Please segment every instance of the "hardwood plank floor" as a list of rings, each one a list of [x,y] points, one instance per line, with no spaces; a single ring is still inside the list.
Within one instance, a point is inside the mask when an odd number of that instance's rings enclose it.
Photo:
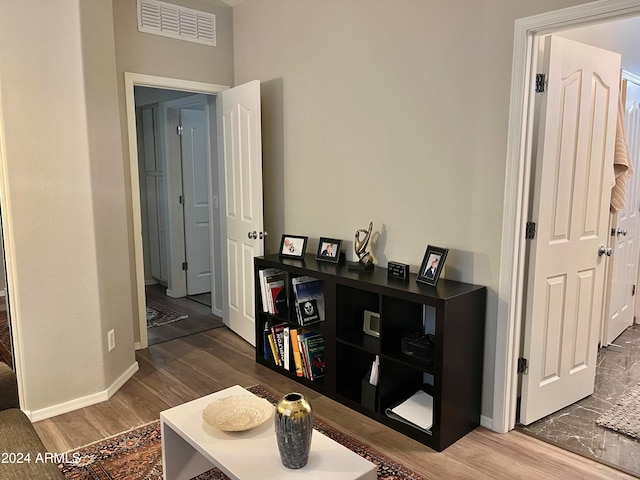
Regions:
[[[443,452],[437,452],[276,373],[254,362],[254,348],[225,327],[153,345],[136,353],[140,369],[109,401],[35,423],[36,429],[50,452],[63,452],[157,419],[160,411],[232,385],[248,386],[260,383],[279,395],[298,390],[309,397],[316,414],[333,426],[355,437],[431,479],[537,479],[630,479],[634,477],[538,440],[517,431],[501,434],[479,427]]]
[[[148,345],[154,345],[159,343],[211,329],[221,327],[223,323],[222,319],[211,312],[211,306],[190,297],[173,298],[166,295],[166,287],[159,284],[145,286],[146,299],[154,301],[168,308],[189,316],[187,318],[179,321],[147,329],[148,339]],[[195,297],[203,297],[210,298],[210,293]]]

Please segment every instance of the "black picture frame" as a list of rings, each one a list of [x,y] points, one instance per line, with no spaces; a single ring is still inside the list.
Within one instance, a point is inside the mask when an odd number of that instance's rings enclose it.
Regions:
[[[429,285],[436,286],[443,268],[448,253],[448,249],[430,245],[428,245],[419,271],[416,278],[418,282],[424,283]],[[431,268],[434,261],[436,262],[435,271]]]
[[[282,258],[296,258],[300,259],[304,257],[306,249],[308,237],[306,236],[284,234],[283,233],[279,250],[279,256]]]
[[[320,261],[324,261],[332,263],[339,263],[341,254],[342,239],[334,239],[325,237],[321,237],[319,240],[317,253],[315,258]]]

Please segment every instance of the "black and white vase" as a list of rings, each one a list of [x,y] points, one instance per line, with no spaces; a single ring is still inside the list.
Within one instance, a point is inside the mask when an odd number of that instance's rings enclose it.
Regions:
[[[286,467],[292,469],[298,469],[303,467],[307,464],[311,445],[313,426],[313,414],[311,406],[304,396],[299,393],[288,393],[277,403],[275,417],[275,431],[282,464]]]

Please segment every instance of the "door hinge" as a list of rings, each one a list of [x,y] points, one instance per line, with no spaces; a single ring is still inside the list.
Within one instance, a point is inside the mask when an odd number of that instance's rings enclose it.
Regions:
[[[517,373],[520,374],[528,374],[528,360],[525,358],[520,357],[522,358],[518,358],[517,369]]]
[[[183,262],[182,265],[182,270],[186,271],[187,269],[188,271],[188,264],[187,262]]]
[[[635,296],[636,292],[636,285],[634,285],[636,284],[632,285],[632,296]]]
[[[536,223],[534,222],[527,222],[526,224],[525,239],[533,239],[535,238],[536,230]]]
[[[535,92],[538,93],[542,93],[546,91],[547,81],[547,75],[545,74],[536,74],[535,85]]]
[[[177,135],[181,136],[183,133],[183,127],[182,125],[178,125],[177,128]]]
[[[179,195],[179,202],[181,205],[185,205],[185,199],[184,195]]]

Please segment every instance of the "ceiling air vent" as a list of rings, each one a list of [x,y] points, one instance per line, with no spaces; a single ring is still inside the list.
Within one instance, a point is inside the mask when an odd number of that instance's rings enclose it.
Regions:
[[[215,15],[210,13],[195,10],[156,0],[137,0],[138,31],[158,35],[215,46],[216,42],[216,28]]]

